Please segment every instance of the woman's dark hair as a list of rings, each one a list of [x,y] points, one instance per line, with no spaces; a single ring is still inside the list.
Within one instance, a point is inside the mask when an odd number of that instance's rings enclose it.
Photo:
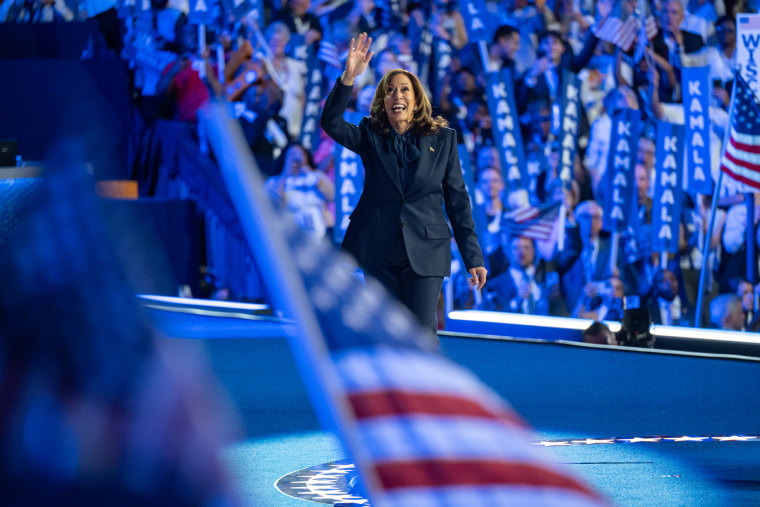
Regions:
[[[280,156],[277,160],[277,171],[273,174],[281,174],[285,168],[284,166],[287,154],[291,148],[296,147],[300,148],[305,155],[306,159],[305,161],[310,168],[315,169],[316,167],[314,163],[313,156],[311,152],[307,149],[299,142],[295,141],[291,141],[282,151]]]
[[[382,135],[389,135],[391,127],[385,110],[384,101],[387,85],[396,74],[403,74],[410,79],[415,97],[415,101],[419,107],[413,114],[410,130],[417,136],[422,136],[434,134],[442,127],[448,126],[448,121],[442,116],[432,116],[432,106],[418,78],[412,73],[403,69],[395,69],[388,72],[379,82],[376,89],[370,112],[371,128]]]

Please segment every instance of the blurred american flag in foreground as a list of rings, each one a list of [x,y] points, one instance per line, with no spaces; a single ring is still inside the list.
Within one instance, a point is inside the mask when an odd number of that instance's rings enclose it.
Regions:
[[[531,432],[505,401],[479,381],[472,373],[435,352],[435,337],[421,325],[374,280],[358,281],[348,257],[335,251],[331,244],[307,238],[293,223],[276,215],[263,196],[262,182],[235,128],[216,111],[208,130],[230,192],[256,256],[275,281],[269,288],[275,301],[295,319],[303,334],[290,342],[306,384],[311,386],[315,409],[320,416],[330,418],[360,474],[364,491],[356,491],[376,506],[488,505],[579,506],[607,504],[601,497],[532,444]]]

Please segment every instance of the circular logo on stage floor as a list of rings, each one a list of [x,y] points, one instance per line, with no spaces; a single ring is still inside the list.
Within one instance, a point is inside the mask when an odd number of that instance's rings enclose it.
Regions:
[[[366,506],[370,505],[367,499],[354,493],[358,477],[355,465],[346,459],[328,463],[316,465],[287,474],[276,481],[275,486],[281,492],[289,496],[309,501],[331,505],[343,505]]]

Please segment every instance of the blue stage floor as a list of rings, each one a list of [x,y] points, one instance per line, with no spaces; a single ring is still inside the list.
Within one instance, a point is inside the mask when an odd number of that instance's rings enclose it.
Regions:
[[[476,372],[484,382],[501,394],[536,430],[536,442],[618,505],[760,505],[760,413],[756,408],[760,387],[760,361],[753,359],[529,341],[484,339],[443,335],[441,352]],[[293,472],[346,458],[336,438],[320,429],[284,336],[247,338],[240,320],[223,316],[205,328],[213,338],[198,340],[198,317],[161,313],[160,318],[165,333],[192,347],[202,342],[209,354],[213,369],[238,411],[242,425],[240,437],[224,450],[224,458],[244,500],[251,505],[310,505],[308,501],[287,496],[274,487],[279,478]],[[225,321],[229,321],[229,338],[224,338]],[[638,441],[654,435],[655,442]]]

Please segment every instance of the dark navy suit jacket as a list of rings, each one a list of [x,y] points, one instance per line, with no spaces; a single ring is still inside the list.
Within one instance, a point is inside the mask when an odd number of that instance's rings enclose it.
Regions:
[[[386,264],[400,227],[401,228],[410,264],[415,273],[422,276],[446,276],[450,275],[451,257],[450,239],[452,235],[444,216],[443,204],[453,229],[454,236],[467,269],[484,266],[483,256],[477,238],[468,195],[465,188],[458,153],[455,130],[441,127],[436,134],[419,137],[417,144],[420,154],[415,173],[405,190],[400,180],[397,159],[392,147],[392,139],[372,130],[369,118],[364,117],[358,126],[343,120],[343,114],[353,87],[343,85],[339,78],[326,100],[321,119],[322,128],[334,140],[361,157],[365,172],[364,187],[359,201],[351,216],[342,246],[355,257],[362,268],[369,271],[382,269]]]

